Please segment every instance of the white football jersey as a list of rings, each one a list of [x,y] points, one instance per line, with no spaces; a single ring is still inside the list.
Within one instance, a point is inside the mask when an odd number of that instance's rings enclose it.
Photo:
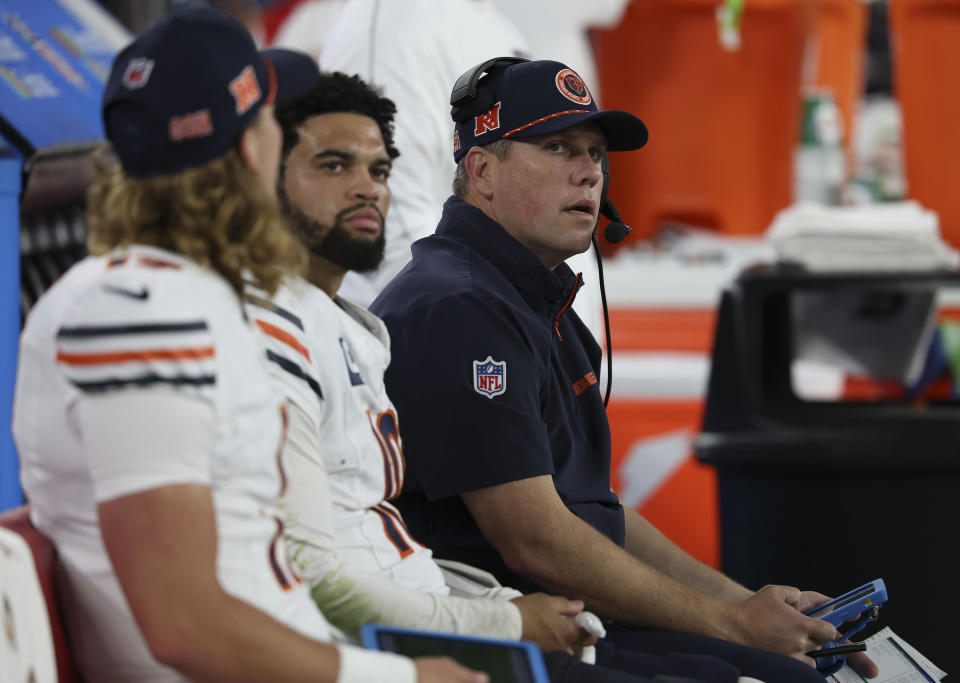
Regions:
[[[381,320],[365,310],[340,298],[331,299],[326,293],[300,278],[280,288],[271,303],[254,297],[248,310],[265,338],[272,374],[280,381],[288,397],[316,424],[325,473],[314,467],[320,491],[328,479],[333,508],[336,551],[349,566],[386,575],[408,588],[437,593],[448,592],[441,572],[432,559],[432,553],[411,536],[397,510],[388,501],[397,496],[402,488],[405,468],[396,412],[386,393],[383,377],[390,360],[389,337]],[[311,470],[298,467],[299,477]],[[296,518],[296,509],[288,512]]]
[[[161,249],[137,246],[106,257],[89,257],[75,266],[43,296],[29,317],[22,336],[14,412],[14,433],[21,461],[22,479],[36,526],[54,540],[66,572],[67,616],[80,666],[88,680],[180,680],[177,674],[153,661],[137,629],[105,552],[96,517],[96,503],[165,485],[199,483],[211,488],[218,533],[217,573],[224,589],[310,637],[329,641],[330,628],[309,597],[306,586],[290,568],[282,538],[282,528],[274,503],[283,483],[277,455],[283,439],[282,398],[266,372],[263,349],[233,290],[223,278],[187,259]],[[90,406],[122,398],[161,405],[172,396],[190,398],[208,415],[212,446],[196,455],[163,451],[163,443],[144,444],[142,451],[159,451],[157,458],[138,457],[120,447],[111,453],[91,453],[79,415]],[[161,410],[143,419],[163,419]]]

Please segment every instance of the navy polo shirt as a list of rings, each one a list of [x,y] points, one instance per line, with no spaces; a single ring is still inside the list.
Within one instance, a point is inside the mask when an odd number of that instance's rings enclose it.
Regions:
[[[492,572],[505,584],[528,592],[540,587],[509,570],[476,525],[458,494],[535,476],[551,474],[560,497],[572,512],[622,547],[624,536],[623,510],[610,487],[610,431],[598,386],[602,351],[570,306],[581,282],[564,263],[552,271],[480,210],[452,196],[446,203],[436,234],[413,244],[413,259],[370,306],[385,322],[391,335],[392,361],[385,377],[388,392],[397,409],[407,465],[407,480],[397,504],[414,536],[442,558],[464,561]]]

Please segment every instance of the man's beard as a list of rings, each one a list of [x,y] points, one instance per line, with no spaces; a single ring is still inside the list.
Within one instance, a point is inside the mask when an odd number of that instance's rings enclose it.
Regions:
[[[279,197],[287,223],[292,233],[312,254],[321,258],[348,271],[368,272],[377,268],[383,259],[385,244],[382,213],[373,203],[363,202],[346,208],[337,213],[333,221],[333,226],[329,227],[309,216],[291,203],[286,195],[281,190]],[[344,220],[347,215],[361,208],[372,208],[377,211],[381,221],[381,232],[373,242],[352,237],[344,225]]]

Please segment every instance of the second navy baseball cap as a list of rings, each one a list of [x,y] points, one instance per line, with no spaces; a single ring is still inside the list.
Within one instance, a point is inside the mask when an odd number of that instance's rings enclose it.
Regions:
[[[259,52],[251,36],[241,24],[216,9],[204,8],[174,14],[148,29],[117,55],[104,91],[102,113],[106,133],[127,176],[142,177],[170,174],[202,165],[223,155],[230,149],[264,104],[295,97],[314,86],[319,76],[319,68],[311,57],[284,49]]]
[[[586,84],[578,74],[563,63],[548,60],[528,61],[509,60],[516,62],[504,67],[493,68],[476,83],[481,90],[487,90],[491,104],[489,110],[455,123],[454,158],[458,162],[473,146],[484,145],[499,139],[520,139],[557,132],[587,122],[596,123],[605,133],[609,151],[626,151],[641,148],[648,141],[648,131],[642,120],[628,112],[616,110],[600,110]]]

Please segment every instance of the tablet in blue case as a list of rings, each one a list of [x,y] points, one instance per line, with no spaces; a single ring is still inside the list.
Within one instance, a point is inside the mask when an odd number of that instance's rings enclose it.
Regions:
[[[877,618],[880,607],[887,601],[887,592],[883,579],[878,579],[803,613],[808,616],[827,621],[840,630],[845,640],[852,636]],[[826,676],[838,671],[845,664],[845,657],[840,655],[817,658],[817,669]],[[839,645],[842,641],[825,644],[822,649],[827,649]],[[857,617],[856,621],[847,621]]]
[[[397,628],[374,624],[366,624],[361,631],[363,645],[367,648],[393,652],[411,657],[432,656],[448,656],[468,668],[489,673],[491,681],[499,683],[549,683],[543,658],[539,649],[534,643],[526,641],[510,641],[455,634]]]

